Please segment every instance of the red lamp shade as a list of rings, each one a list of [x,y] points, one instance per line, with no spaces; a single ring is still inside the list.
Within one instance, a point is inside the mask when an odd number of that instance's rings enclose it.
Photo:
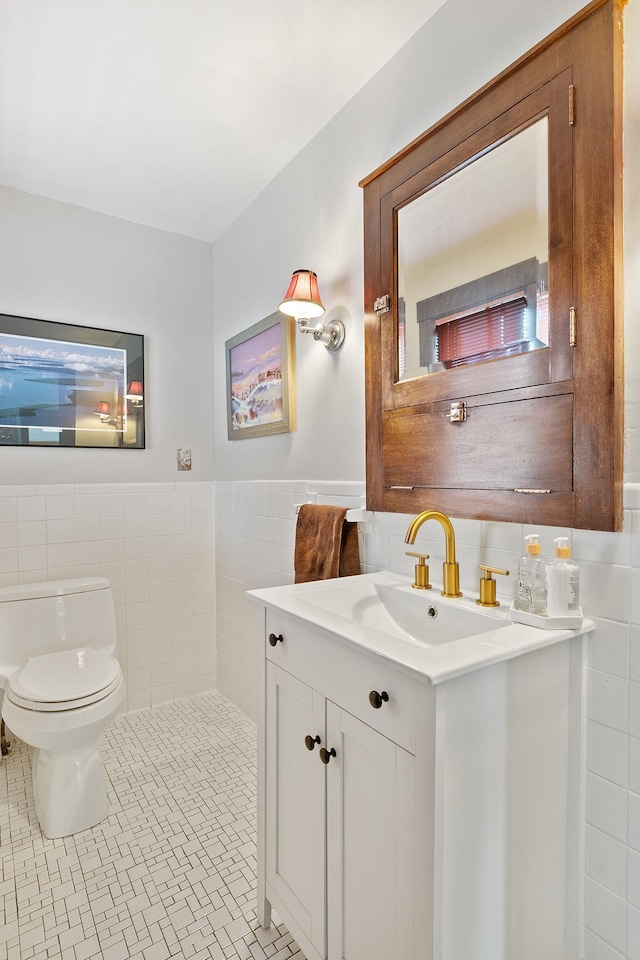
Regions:
[[[315,272],[301,269],[294,272],[284,299],[279,306],[280,311],[297,319],[310,319],[322,316],[325,310],[321,300],[318,288],[317,276]]]
[[[95,413],[101,416],[110,416],[111,411],[109,403],[105,401],[100,401],[97,406]]]
[[[143,397],[143,386],[142,382],[138,381],[133,381],[129,383],[127,393],[127,397],[130,398]]]

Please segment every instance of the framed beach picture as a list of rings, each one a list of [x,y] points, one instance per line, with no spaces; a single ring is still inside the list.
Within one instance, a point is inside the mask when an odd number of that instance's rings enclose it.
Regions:
[[[229,440],[235,440],[295,431],[295,412],[293,319],[277,312],[226,341],[226,379]]]
[[[0,445],[54,447],[145,448],[144,398],[144,338],[140,335],[36,319],[0,314]]]

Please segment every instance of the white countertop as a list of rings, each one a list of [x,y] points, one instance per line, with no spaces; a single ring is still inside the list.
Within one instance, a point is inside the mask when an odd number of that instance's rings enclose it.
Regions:
[[[476,605],[474,596],[455,599],[443,598],[437,588],[426,591],[411,591],[411,578],[387,572],[252,590],[246,595],[258,604],[293,616],[342,638],[347,642],[381,656],[424,680],[436,684],[491,664],[507,660],[594,630],[593,621],[584,618],[581,627],[573,629],[544,629],[510,621],[510,600],[499,598],[502,605],[498,608],[481,609]],[[412,639],[387,612],[378,599],[377,586],[391,586],[413,606],[423,602],[426,622],[428,606],[436,606],[446,624],[448,607],[478,615],[478,632],[462,638],[431,644]]]

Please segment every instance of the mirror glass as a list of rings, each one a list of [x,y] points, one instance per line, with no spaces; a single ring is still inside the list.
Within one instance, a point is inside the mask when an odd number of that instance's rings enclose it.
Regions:
[[[451,173],[398,211],[397,230],[398,270],[398,379],[406,380],[453,367],[526,352],[548,346],[548,120],[545,116]]]

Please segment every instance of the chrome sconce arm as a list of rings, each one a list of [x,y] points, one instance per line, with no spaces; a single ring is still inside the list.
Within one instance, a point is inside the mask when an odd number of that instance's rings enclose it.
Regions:
[[[345,332],[345,328],[343,322],[338,319],[333,319],[324,324],[320,321],[312,325],[309,319],[301,318],[297,318],[297,323],[299,331],[303,333],[309,333],[313,335],[314,340],[323,343],[327,350],[331,352],[335,352],[339,350],[344,342]]]

